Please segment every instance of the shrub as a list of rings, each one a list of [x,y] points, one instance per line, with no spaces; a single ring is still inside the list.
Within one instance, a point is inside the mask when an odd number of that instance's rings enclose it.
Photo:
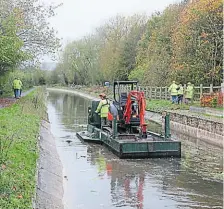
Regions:
[[[203,95],[200,100],[200,105],[203,107],[214,107],[214,108],[218,106],[221,107],[223,106],[223,93],[221,92],[217,93],[203,94]]]

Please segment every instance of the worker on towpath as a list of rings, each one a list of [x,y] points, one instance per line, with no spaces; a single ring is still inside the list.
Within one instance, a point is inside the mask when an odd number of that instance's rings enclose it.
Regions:
[[[178,104],[182,104],[183,100],[184,89],[182,85],[183,84],[179,84],[178,88],[177,89],[178,92],[177,93],[178,98],[177,101]]]
[[[105,94],[103,93],[102,93],[98,96],[102,99],[101,100],[98,106],[96,111],[94,111],[98,114],[100,114],[101,120],[101,128],[106,125],[107,125],[107,120],[109,109],[110,103],[108,99],[107,99]]]
[[[185,103],[188,104],[191,102],[192,104],[193,100],[193,94],[194,88],[192,84],[190,83],[192,82],[188,82],[187,85],[187,87],[185,91]]]
[[[174,80],[168,90],[170,92],[172,99],[172,104],[177,102],[177,92],[178,94],[177,90],[178,86],[177,86],[175,81]]]
[[[20,96],[20,91],[22,87],[22,83],[20,79],[19,78],[15,78],[13,82],[13,87],[15,98],[18,99],[21,95]]]
[[[17,79],[20,81],[20,86],[19,97],[21,97],[22,93],[22,89],[23,85],[22,80],[21,82],[20,78]]]

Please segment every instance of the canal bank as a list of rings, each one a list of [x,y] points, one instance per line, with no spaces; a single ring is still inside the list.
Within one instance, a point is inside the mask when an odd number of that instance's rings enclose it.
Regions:
[[[61,208],[59,202],[52,198],[61,194],[59,190],[63,185],[54,180],[53,174],[59,175],[60,163],[54,166],[58,159],[56,156],[56,148],[54,140],[49,131],[49,123],[46,122],[47,119],[45,97],[45,92],[43,88],[36,88],[26,92],[25,91],[22,97],[8,107],[0,108],[0,209],[30,208],[41,209],[45,208],[49,209],[57,208]],[[54,206],[51,206],[51,202],[54,202]],[[57,186],[57,190],[50,190],[55,189]]]
[[[222,209],[222,197],[223,193],[222,180],[223,161],[221,155],[222,151],[215,148],[207,144],[203,144],[200,140],[173,133],[173,137],[182,138],[182,152],[183,154],[181,159],[160,159],[120,160],[105,148],[99,145],[90,144],[81,142],[76,136],[76,132],[83,130],[82,125],[87,118],[90,101],[73,93],[49,91],[48,100],[48,110],[49,120],[51,124],[51,131],[54,136],[58,152],[63,166],[64,186],[64,209],[71,209],[77,208],[82,209],[102,209],[100,208],[115,209],[118,207],[127,209],[136,208],[146,209],[153,208],[163,209],[164,208],[174,209],[181,208],[185,209],[218,208]]]
[[[62,164],[58,154],[55,142],[55,139],[51,132],[50,123],[46,121],[42,121],[40,130],[39,145],[39,157],[37,165],[37,181],[36,198],[34,205],[34,209],[64,209],[63,200],[63,174],[62,170],[63,170]]]
[[[209,119],[205,117],[196,115],[189,113],[189,111],[168,111],[170,114],[171,124],[171,129],[177,132],[179,132],[192,137],[201,139],[202,140],[213,145],[217,146],[221,148],[223,147],[223,139],[224,135],[223,126],[223,120],[219,118],[211,118]],[[66,92],[81,96],[81,97],[90,99],[91,100],[98,100],[99,99],[95,97],[85,93],[74,90],[61,89],[53,88],[48,88],[49,90],[54,91]],[[145,119],[147,120],[151,120],[157,123],[162,124],[163,124],[163,122],[162,115],[159,113],[146,111],[146,115]]]

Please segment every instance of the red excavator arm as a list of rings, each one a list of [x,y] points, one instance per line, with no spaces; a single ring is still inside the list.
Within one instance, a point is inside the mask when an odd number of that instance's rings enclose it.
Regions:
[[[125,107],[124,118],[126,124],[130,124],[130,120],[132,116],[132,102],[133,100],[137,101],[138,108],[137,115],[136,115],[140,120],[140,125],[142,132],[143,135],[147,137],[146,130],[146,126],[144,116],[145,118],[145,113],[146,103],[144,95],[144,92],[134,91],[130,91],[128,95],[127,100]]]

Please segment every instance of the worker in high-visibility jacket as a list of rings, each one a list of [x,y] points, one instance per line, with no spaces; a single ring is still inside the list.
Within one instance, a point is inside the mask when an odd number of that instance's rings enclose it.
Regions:
[[[22,87],[22,83],[20,79],[16,78],[15,78],[13,82],[13,88],[15,97],[17,100],[20,96],[20,91]]]
[[[101,100],[95,112],[98,114],[100,114],[101,120],[101,128],[106,125],[107,125],[107,120],[109,109],[110,103],[108,99],[107,99],[105,94],[103,93],[102,93],[98,96],[100,96]]]
[[[177,99],[178,104],[182,104],[183,100],[184,89],[183,88],[182,84],[179,84],[178,89],[177,87],[177,91],[178,101]]]
[[[20,81],[20,88],[19,93],[19,97],[21,97],[22,93],[22,89],[23,85],[22,80],[21,82],[20,78],[17,79]]]
[[[185,91],[185,103],[188,104],[191,102],[192,103],[193,102],[193,98],[194,88],[192,84],[190,83],[192,82],[188,82],[187,85],[187,87]]]
[[[168,90],[169,91],[172,98],[172,103],[176,103],[177,101],[177,90],[178,86],[177,86],[175,81],[174,80]]]

